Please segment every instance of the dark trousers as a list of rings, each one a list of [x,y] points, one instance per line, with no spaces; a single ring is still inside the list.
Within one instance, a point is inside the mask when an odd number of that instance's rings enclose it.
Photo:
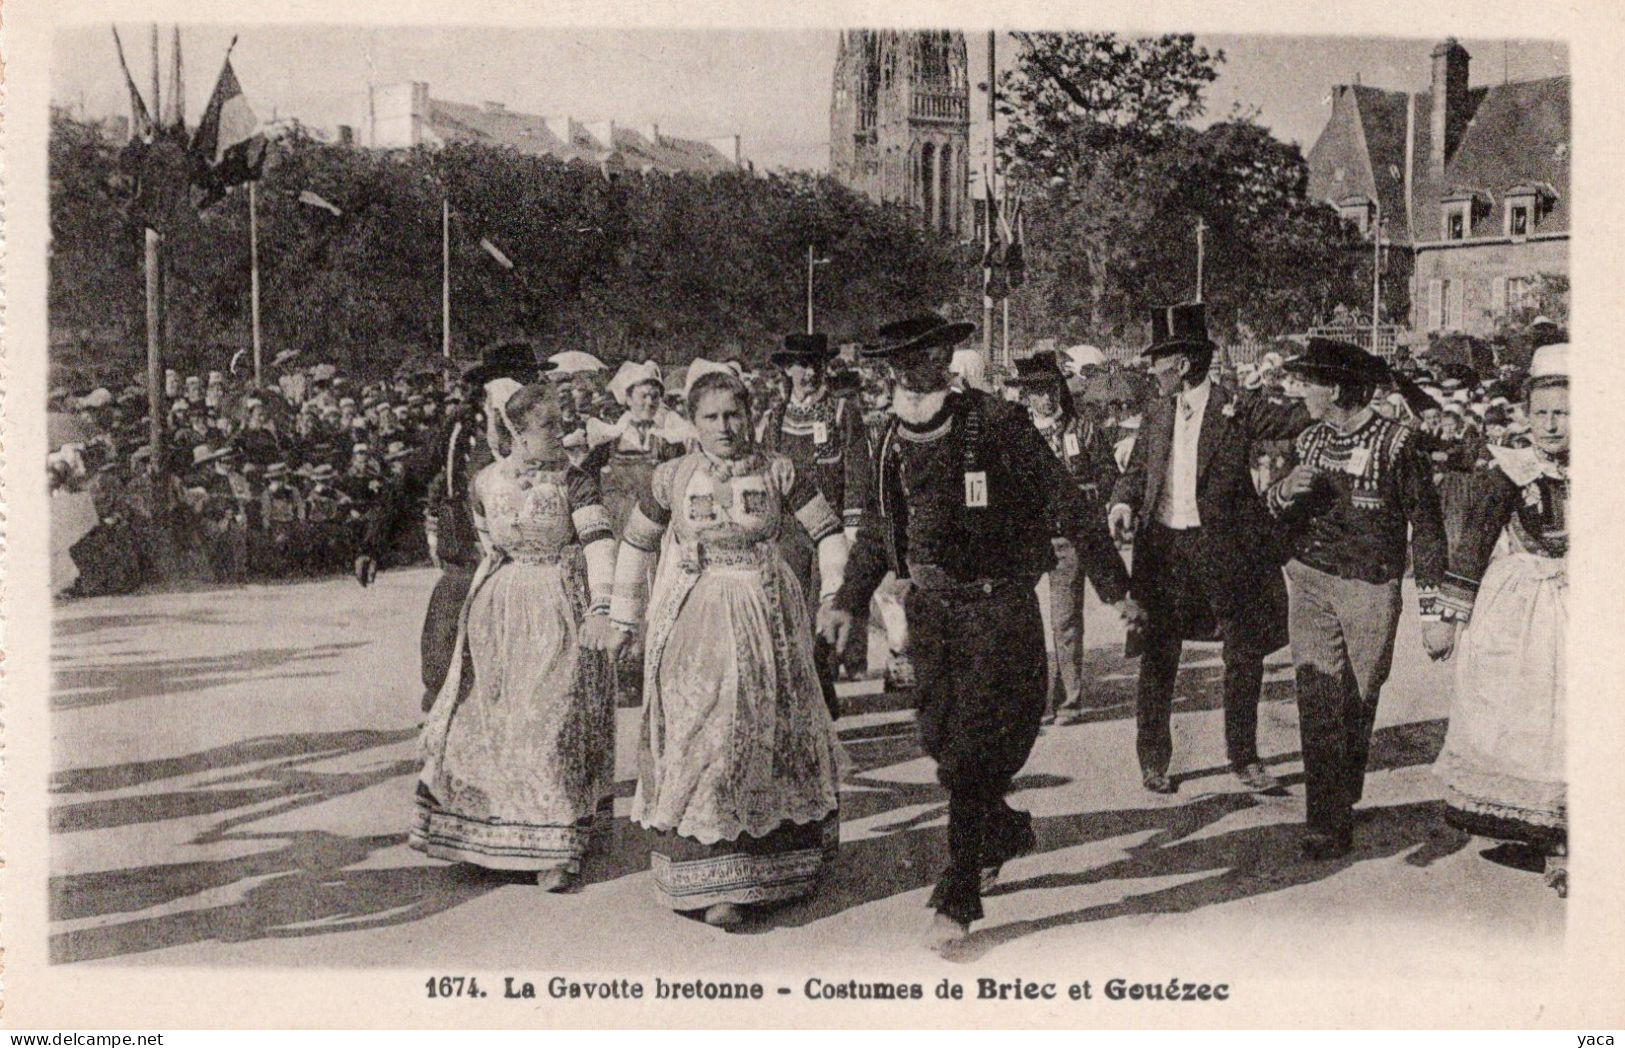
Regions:
[[[937,762],[937,777],[949,794],[948,827],[949,863],[930,899],[931,907],[957,921],[967,924],[982,917],[980,878],[983,867],[995,867],[1032,847],[1031,817],[1009,807],[1004,798],[1012,780],[1026,761],[1039,734],[1048,681],[1042,621],[1031,578],[945,591],[911,587],[905,602],[917,679],[918,724],[923,750]]]
[[[1257,709],[1261,692],[1266,643],[1235,615],[1224,612],[1231,602],[1217,599],[1208,581],[1198,529],[1174,530],[1152,523],[1141,541],[1156,544],[1167,592],[1147,601],[1148,621],[1144,630],[1137,698],[1137,753],[1142,773],[1166,774],[1172,757],[1171,719],[1173,694],[1180,659],[1188,609],[1197,604],[1215,620],[1222,643],[1224,728],[1227,760],[1234,769],[1257,761]]]
[[[431,594],[423,625],[420,643],[421,673],[425,689],[421,707],[426,713],[433,704],[448,676],[452,661],[456,653],[456,636],[461,609],[472,583],[476,568],[472,566],[445,564],[442,573]]]
[[[1294,560],[1287,567],[1291,598],[1289,620],[1305,777],[1306,821],[1311,831],[1346,840],[1352,831],[1353,808],[1362,795],[1373,727],[1382,687],[1389,676],[1402,601],[1400,582],[1372,583],[1335,576]]]

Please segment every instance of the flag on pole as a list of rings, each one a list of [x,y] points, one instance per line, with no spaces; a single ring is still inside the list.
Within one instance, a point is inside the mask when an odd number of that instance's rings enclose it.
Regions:
[[[185,127],[184,81],[181,40],[178,25],[173,27],[172,42],[172,61],[166,96],[163,100],[163,112],[160,118],[164,130],[183,136]]]
[[[221,198],[229,187],[259,179],[268,147],[257,117],[249,105],[231,64],[228,53],[213,92],[191,143],[195,183],[203,193],[199,208],[206,208]]]
[[[113,32],[118,59],[128,88],[131,110],[130,141],[151,141],[154,133],[154,122],[136,85],[129,71],[118,33],[115,26]]]
[[[496,246],[493,242],[486,238],[481,238],[479,244],[497,263],[507,270],[512,270],[515,266],[511,259]]]
[[[326,210],[335,216],[342,216],[342,210],[313,191],[309,190],[302,190],[298,195],[299,202]]]

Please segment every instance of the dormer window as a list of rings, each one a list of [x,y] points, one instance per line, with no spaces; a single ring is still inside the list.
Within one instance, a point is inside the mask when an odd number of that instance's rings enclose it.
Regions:
[[[1488,213],[1488,206],[1481,194],[1469,191],[1463,191],[1451,194],[1444,199],[1442,207],[1442,238],[1447,241],[1458,241],[1471,238],[1474,234],[1475,222]]]
[[[1367,196],[1354,196],[1339,200],[1337,205],[1340,217],[1363,236],[1368,233],[1374,217],[1375,205]]]
[[[1555,200],[1555,190],[1543,183],[1528,183],[1515,186],[1506,194],[1505,228],[1503,233],[1512,238],[1524,238],[1535,232],[1541,219],[1549,212]]]

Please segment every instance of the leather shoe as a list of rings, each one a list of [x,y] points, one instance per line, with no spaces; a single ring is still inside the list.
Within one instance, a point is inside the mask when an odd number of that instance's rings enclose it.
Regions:
[[[1301,848],[1307,858],[1318,861],[1337,859],[1347,855],[1352,849],[1352,834],[1346,834],[1335,836],[1315,832],[1311,832],[1302,839]]]
[[[1177,792],[1178,786],[1165,773],[1157,772],[1147,772],[1143,777],[1143,784],[1147,790],[1155,793],[1169,795]]]
[[[1238,780],[1251,791],[1258,792],[1267,792],[1281,789],[1281,783],[1263,767],[1260,763],[1255,761],[1233,769],[1233,773]]]

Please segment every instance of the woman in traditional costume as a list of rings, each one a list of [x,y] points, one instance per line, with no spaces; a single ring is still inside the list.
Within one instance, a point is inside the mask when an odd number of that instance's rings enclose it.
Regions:
[[[1563,896],[1567,890],[1564,644],[1567,614],[1568,391],[1567,344],[1541,347],[1531,364],[1527,406],[1533,447],[1491,447],[1495,467],[1475,474],[1466,499],[1461,541],[1453,548],[1440,602],[1448,621],[1432,628],[1455,631],[1455,691],[1445,745],[1433,769],[1446,786],[1447,820],[1465,832],[1532,846],[1545,855],[1547,882]]]
[[[657,892],[676,911],[703,911],[706,922],[726,928],[745,919],[749,906],[780,902],[808,894],[838,845],[837,744],[814,666],[812,625],[799,583],[780,552],[781,529],[803,527],[819,551],[823,594],[832,597],[843,576],[846,548],[839,520],[812,482],[785,457],[758,451],[751,437],[750,397],[742,381],[722,365],[691,365],[686,399],[700,449],[656,468],[649,495],[631,515],[618,553],[611,619],[621,638],[642,627],[645,635],[644,714],[633,819],[656,834],[651,860]],[[642,585],[650,560],[659,558],[645,617]]]
[[[491,392],[495,460],[472,481],[473,516],[485,554],[465,600],[453,668],[432,709],[423,734],[424,761],[410,846],[435,857],[496,869],[532,871],[547,890],[567,890],[576,883],[595,820],[608,820],[613,778],[614,722],[605,645],[614,548],[596,480],[568,465],[562,442],[559,401],[552,388],[497,379]]]

